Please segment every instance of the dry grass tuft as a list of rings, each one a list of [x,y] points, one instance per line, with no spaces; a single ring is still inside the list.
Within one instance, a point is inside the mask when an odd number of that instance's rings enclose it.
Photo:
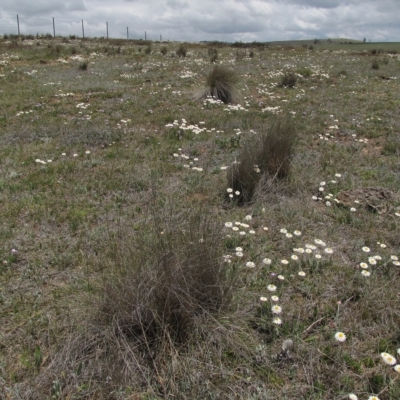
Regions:
[[[262,145],[258,157],[257,163],[261,171],[267,173],[271,176],[282,179],[288,176],[290,172],[290,167],[296,141],[296,132],[293,122],[289,116],[274,120],[262,138]]]
[[[277,179],[284,179],[289,175],[291,162],[293,155],[296,138],[296,134],[293,123],[289,117],[284,117],[273,121],[266,131],[260,134],[252,136],[241,150],[238,158],[238,162],[228,169],[227,175],[228,187],[240,192],[238,199],[239,204],[248,203],[252,198],[262,177],[264,182],[266,176],[273,181]]]
[[[219,65],[215,65],[208,73],[206,77],[206,83],[207,89],[201,94],[201,100],[208,96],[210,96],[220,100],[226,104],[234,103],[237,98],[235,87],[238,81],[238,77],[234,70],[224,66]]]
[[[184,57],[182,58],[186,57],[187,53],[187,51],[184,45],[182,44],[181,43],[176,51],[176,55],[179,57]]]
[[[295,86],[297,82],[297,78],[295,74],[290,72],[291,73],[285,73],[282,77],[279,85],[277,86],[281,87],[290,88],[296,87]]]
[[[64,345],[35,380],[37,390],[27,389],[25,393],[32,399],[39,399],[44,388],[53,387],[52,394],[56,398],[65,398],[81,395],[108,398],[112,388],[128,385],[137,393],[161,381],[162,392],[176,392],[175,388],[168,383],[171,377],[167,378],[171,357],[178,359],[188,345],[200,336],[207,337],[206,327],[215,324],[219,315],[229,309],[237,273],[223,262],[221,232],[219,227],[204,209],[180,214],[172,217],[158,214],[153,216],[151,228],[139,233],[129,230],[119,237],[114,237],[110,246],[116,246],[116,266],[110,275],[106,276],[93,305],[94,311],[87,321],[81,334],[75,330],[65,338]],[[186,363],[179,359],[179,369]]]

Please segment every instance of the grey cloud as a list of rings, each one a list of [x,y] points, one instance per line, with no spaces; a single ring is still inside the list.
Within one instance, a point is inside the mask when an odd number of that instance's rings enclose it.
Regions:
[[[128,25],[130,37],[143,37],[145,30],[149,38],[156,39],[161,33],[164,39],[179,40],[269,41],[276,40],[314,38],[343,37],[354,39],[370,38],[374,41],[398,40],[400,33],[397,16],[400,10],[399,0],[311,0],[197,0],[83,0],[38,0],[34,1],[22,0],[0,0],[0,13],[7,12],[11,15],[19,14],[32,20],[32,27],[37,15],[62,18],[65,24],[64,32],[68,32],[68,20],[84,19],[101,27],[108,21],[111,31],[123,37]],[[93,28],[92,35],[98,29],[100,37],[104,35],[102,28]]]
[[[27,16],[34,15],[46,14],[51,12],[82,11],[86,10],[83,0],[55,0],[51,1],[45,0],[37,0],[33,1],[29,0],[19,0],[18,2],[11,0],[2,0],[2,5],[0,6],[0,10],[4,10],[15,13]]]

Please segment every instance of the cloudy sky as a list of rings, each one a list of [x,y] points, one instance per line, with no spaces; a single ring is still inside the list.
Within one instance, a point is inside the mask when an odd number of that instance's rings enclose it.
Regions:
[[[347,38],[361,40],[365,38],[373,42],[384,41],[400,41],[400,0],[228,0],[50,0],[0,0],[0,33],[18,33],[17,18],[18,13],[21,34],[53,33],[53,16],[55,23],[56,35],[82,35],[82,19],[86,36],[107,36],[107,23],[110,37],[144,38],[158,40],[162,34],[162,40],[199,41],[203,40],[236,41],[267,41],[324,38]]]

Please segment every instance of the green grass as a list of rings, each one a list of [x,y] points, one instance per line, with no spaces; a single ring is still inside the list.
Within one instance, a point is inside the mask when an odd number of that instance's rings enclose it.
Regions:
[[[177,43],[93,39],[64,44],[63,39],[42,38],[33,46],[0,39],[0,238],[0,397],[39,399],[53,398],[98,399],[227,398],[250,399],[346,399],[351,391],[363,399],[376,394],[381,400],[398,400],[400,391],[399,376],[379,355],[386,351],[399,359],[398,266],[392,256],[399,256],[400,207],[399,148],[399,55],[387,53],[400,48],[397,43],[370,43],[340,44],[340,40],[274,43],[264,46],[250,46],[254,56],[247,57],[248,50],[219,44],[216,65],[228,65],[235,74],[235,94],[241,105],[194,101],[195,94],[205,86],[205,75],[210,68],[210,49],[207,45],[186,43],[187,57],[176,57]],[[278,117],[290,123],[297,135],[288,152],[262,152],[268,177],[259,181],[250,202],[227,201],[227,169],[237,160],[253,169],[257,154],[263,150],[260,139]],[[380,208],[368,207],[371,197],[352,199],[352,203],[337,205],[334,199],[361,188],[383,188],[392,196],[380,199]],[[281,325],[273,324],[271,295],[279,296]],[[293,88],[279,87],[283,76],[293,72],[298,80]],[[271,179],[275,167],[289,158],[282,179]],[[288,354],[281,347],[286,338],[294,341]],[[361,275],[363,261],[369,264],[370,277]],[[348,337],[342,344],[334,339],[338,330]],[[380,255],[374,266],[368,257]],[[375,59],[380,70],[370,68]],[[87,62],[87,71],[78,67]]]

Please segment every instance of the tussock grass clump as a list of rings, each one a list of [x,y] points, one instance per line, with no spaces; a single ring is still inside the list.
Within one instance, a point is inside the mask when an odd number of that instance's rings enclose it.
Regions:
[[[258,164],[261,171],[267,173],[271,176],[279,178],[285,178],[289,175],[290,171],[291,160],[293,156],[296,139],[296,133],[294,125],[292,121],[288,116],[280,119],[276,119],[270,126],[267,132],[263,135],[262,144],[258,157]]]
[[[181,43],[176,51],[176,55],[179,57],[184,57],[182,58],[186,57],[187,53],[187,51],[184,45],[182,44]]]
[[[167,46],[162,46],[160,50],[160,51],[162,55],[166,55],[168,52]]]
[[[290,72],[289,73],[285,73],[282,77],[279,85],[278,85],[279,87],[292,88],[296,85],[297,81],[297,78],[295,74]]]
[[[181,343],[187,341],[198,319],[226,308],[229,303],[232,289],[232,282],[222,261],[222,249],[218,244],[220,236],[218,228],[204,212],[196,212],[174,220],[161,221],[155,216],[154,229],[145,236],[136,237],[134,249],[127,248],[120,257],[118,278],[105,284],[104,291],[105,296],[101,314],[125,334],[136,339],[147,346],[158,346],[164,338]]]
[[[227,170],[227,182],[228,188],[232,189],[233,192],[239,192],[239,196],[235,197],[238,204],[242,205],[251,201],[260,179],[260,171],[257,164],[258,160],[258,150],[261,143],[260,138],[255,137],[251,140],[246,142],[239,153],[237,161]]]
[[[238,77],[234,70],[224,66],[219,65],[215,65],[208,73],[206,76],[206,83],[207,89],[200,94],[199,99],[203,99],[209,96],[213,97],[222,101],[223,103],[228,104],[235,102],[237,96],[235,87],[238,81]]]
[[[140,232],[128,228],[116,236],[112,234],[109,245],[115,256],[115,268],[106,276],[95,297],[92,312],[80,333],[75,332],[64,339],[64,344],[38,378],[35,387],[50,387],[56,382],[55,392],[61,398],[72,398],[78,391],[78,387],[86,382],[92,382],[86,388],[101,398],[110,398],[106,394],[123,385],[135,386],[136,391],[164,381],[160,390],[172,393],[180,390],[169,386],[170,372],[171,355],[175,356],[174,367],[180,369],[179,374],[185,374],[184,357],[180,359],[180,353],[184,354],[188,344],[193,342],[196,348],[199,337],[207,337],[207,327],[214,326],[219,316],[228,311],[231,303],[236,276],[236,271],[223,261],[223,237],[220,224],[204,210],[171,214],[156,212],[147,227]],[[30,395],[32,399],[41,398]]]
[[[213,48],[209,47],[211,48],[208,48],[208,54],[210,61],[210,63],[215,63],[218,57],[218,53],[217,49]]]
[[[152,48],[150,44],[146,46],[144,52],[146,55],[150,55],[152,51]]]
[[[227,181],[228,187],[233,189],[233,192],[239,191],[238,204],[243,204],[251,201],[261,179],[268,177],[273,180],[286,178],[290,172],[291,160],[293,156],[296,137],[296,133],[292,122],[287,116],[286,118],[278,119],[273,122],[266,131],[249,139],[242,149],[238,158],[238,162],[228,169],[227,176]]]
[[[79,65],[79,69],[84,71],[87,70],[88,66],[87,62],[81,62]]]
[[[379,69],[379,65],[378,61],[374,60],[371,65],[371,68],[375,70],[378,70]]]

